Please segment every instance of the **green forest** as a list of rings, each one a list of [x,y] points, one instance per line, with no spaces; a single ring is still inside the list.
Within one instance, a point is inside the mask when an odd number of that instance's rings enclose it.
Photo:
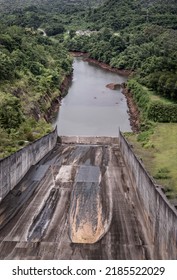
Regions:
[[[48,113],[52,103],[61,93],[61,86],[65,77],[72,73],[72,59],[69,52],[74,51],[87,53],[89,57],[108,64],[114,68],[131,70],[132,74],[127,83],[127,87],[138,107],[140,114],[140,129],[137,141],[143,146],[152,148],[151,137],[156,132],[155,128],[158,123],[165,123],[169,125],[177,123],[177,0],[86,0],[0,0],[0,129],[0,158],[6,156],[51,130],[51,126],[48,122]],[[85,35],[78,34],[77,30],[88,31]],[[159,168],[155,168],[157,174]],[[47,36],[43,36],[44,31]]]
[[[1,136],[0,141],[0,157],[6,156],[17,150],[26,144],[42,136],[51,130],[51,125],[47,123],[49,110],[53,101],[61,94],[60,89],[64,78],[72,72],[72,60],[64,46],[52,41],[48,37],[44,37],[37,32],[29,28],[23,28],[19,26],[7,26],[1,23],[0,28],[0,132]]]

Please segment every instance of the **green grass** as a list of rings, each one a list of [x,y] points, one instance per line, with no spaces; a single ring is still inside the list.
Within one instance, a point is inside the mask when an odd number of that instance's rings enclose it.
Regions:
[[[154,129],[154,133],[147,134],[147,140],[145,137],[141,137],[136,135],[127,135],[126,137],[132,145],[133,143],[134,151],[143,162],[148,172],[154,177],[156,182],[164,187],[167,197],[172,200],[177,200],[177,124],[175,123],[162,124],[158,123]],[[136,140],[139,139],[139,141]]]
[[[174,102],[161,96],[155,94],[154,92],[150,91],[149,94],[150,92],[150,97],[152,101],[160,101],[165,104],[174,104]]]
[[[148,89],[147,87],[143,86],[141,87],[145,90],[147,90],[145,91],[149,94],[151,101],[160,101],[164,103],[165,104],[174,104],[174,102],[168,99],[156,94],[154,91]]]

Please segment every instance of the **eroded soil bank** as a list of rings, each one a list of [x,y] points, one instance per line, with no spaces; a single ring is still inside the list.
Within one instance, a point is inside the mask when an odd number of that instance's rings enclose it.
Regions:
[[[128,89],[125,84],[122,84],[122,92],[125,96],[127,101],[128,109],[129,107],[129,112],[128,112],[130,116],[130,123],[132,130],[134,133],[138,133],[140,129],[140,113],[136,104],[134,100],[133,99],[132,94]]]

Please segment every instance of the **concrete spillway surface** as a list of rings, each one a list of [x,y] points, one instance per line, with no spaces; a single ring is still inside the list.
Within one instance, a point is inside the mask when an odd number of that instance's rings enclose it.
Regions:
[[[0,205],[0,259],[151,259],[150,236],[137,194],[131,183],[125,166],[120,154],[117,138],[65,138],[46,157],[30,170],[23,180],[7,195]]]

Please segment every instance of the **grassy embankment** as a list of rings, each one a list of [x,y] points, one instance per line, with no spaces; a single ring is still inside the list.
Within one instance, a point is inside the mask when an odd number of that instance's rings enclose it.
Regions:
[[[150,174],[155,179],[156,183],[162,185],[167,196],[176,206],[177,198],[177,123],[162,123],[156,122],[151,125],[146,131],[146,129],[138,134],[132,134],[130,133],[126,134],[126,137],[133,146],[134,151],[137,156],[142,159],[144,165]],[[154,94],[146,88],[142,87],[146,91],[150,98],[150,102],[157,101],[167,105],[168,103],[169,105],[173,104],[172,102]],[[141,119],[143,114],[141,110]],[[144,112],[144,117],[146,114]]]

